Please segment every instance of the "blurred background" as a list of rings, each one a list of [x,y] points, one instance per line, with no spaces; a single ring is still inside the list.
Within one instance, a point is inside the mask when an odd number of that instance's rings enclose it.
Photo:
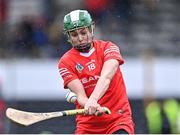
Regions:
[[[73,134],[75,129],[75,121],[74,117],[57,118],[41,122],[28,127],[24,127],[16,124],[9,120],[5,116],[5,111],[7,107],[11,107],[27,111],[36,112],[45,112],[58,111],[68,109],[73,109],[75,105],[65,102],[66,90],[63,89],[63,82],[58,72],[57,66],[59,58],[71,47],[66,38],[62,32],[62,24],[64,15],[75,9],[86,9],[91,13],[96,24],[95,35],[96,39],[109,40],[119,45],[122,54],[125,60],[125,64],[121,66],[126,84],[135,123],[135,129],[137,134],[160,133],[180,133],[180,38],[180,0],[0,0],[0,133],[19,134],[45,134],[50,133],[69,134]]]

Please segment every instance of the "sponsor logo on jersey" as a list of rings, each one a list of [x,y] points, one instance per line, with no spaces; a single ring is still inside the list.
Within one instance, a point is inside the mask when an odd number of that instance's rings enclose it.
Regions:
[[[81,64],[77,63],[76,65],[76,69],[78,72],[82,72],[82,71],[84,68]]]
[[[81,79],[82,84],[85,84],[92,81],[93,81],[97,80],[101,77],[97,75],[93,76],[92,76],[84,78]]]

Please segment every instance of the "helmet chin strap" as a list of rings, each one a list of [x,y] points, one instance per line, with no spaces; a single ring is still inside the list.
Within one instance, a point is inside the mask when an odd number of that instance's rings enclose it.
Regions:
[[[88,53],[91,48],[91,43],[88,43],[84,46],[80,46],[78,45],[73,47],[80,52],[84,53]]]

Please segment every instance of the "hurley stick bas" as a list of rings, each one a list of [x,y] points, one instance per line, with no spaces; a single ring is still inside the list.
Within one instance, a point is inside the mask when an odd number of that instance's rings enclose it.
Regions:
[[[19,110],[12,108],[8,108],[6,111],[6,116],[11,120],[19,124],[26,126],[28,126],[41,121],[53,118],[59,117],[66,116],[81,115],[85,113],[85,109],[79,109],[69,110],[53,112],[42,112],[44,113],[36,112],[30,112]],[[111,114],[110,110],[108,108],[104,107],[105,113],[107,114]]]

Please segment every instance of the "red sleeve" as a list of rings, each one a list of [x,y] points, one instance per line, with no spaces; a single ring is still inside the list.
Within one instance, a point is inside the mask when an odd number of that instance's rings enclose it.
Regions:
[[[73,70],[65,61],[61,60],[58,65],[58,69],[61,76],[64,82],[64,88],[67,89],[68,88],[67,85],[69,82],[73,80],[79,78],[77,76],[73,71]]]
[[[125,62],[124,61],[120,53],[120,51],[117,45],[114,44],[110,42],[108,42],[105,47],[104,52],[104,61],[106,61],[110,59],[114,59],[118,60],[120,65],[121,65]]]

